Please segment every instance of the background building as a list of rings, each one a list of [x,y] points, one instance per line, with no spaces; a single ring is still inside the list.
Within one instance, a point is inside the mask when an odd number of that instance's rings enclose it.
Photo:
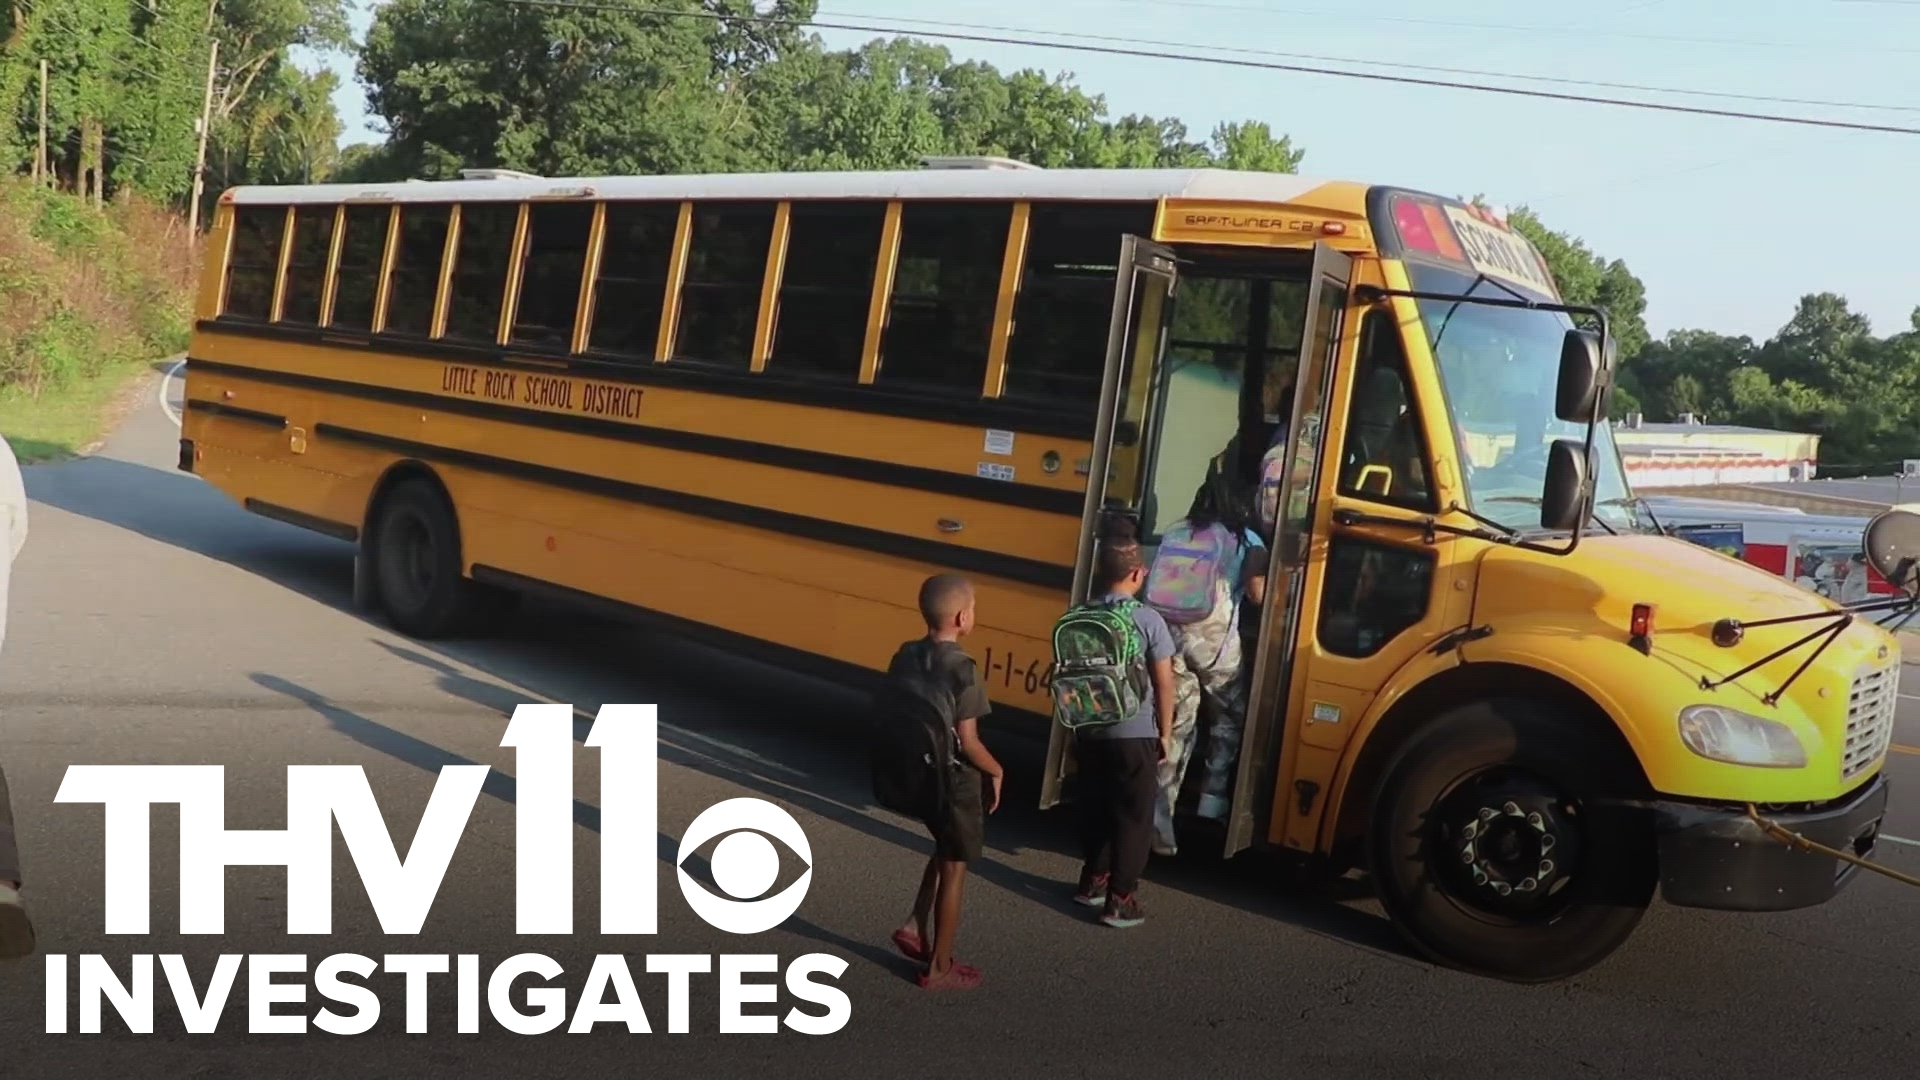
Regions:
[[[1648,423],[1638,414],[1631,414],[1615,424],[1613,430],[1631,485],[1637,491],[1770,483],[1797,483],[1815,478],[1820,436],[1732,425],[1705,424],[1690,414],[1673,423]]]

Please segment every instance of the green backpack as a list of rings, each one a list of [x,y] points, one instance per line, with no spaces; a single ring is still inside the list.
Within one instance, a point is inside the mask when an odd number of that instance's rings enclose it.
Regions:
[[[1134,717],[1151,690],[1145,642],[1132,616],[1138,601],[1126,598],[1111,602],[1096,602],[1073,607],[1056,621],[1053,631],[1054,668],[1051,681],[1055,719],[1070,730],[1111,726]]]

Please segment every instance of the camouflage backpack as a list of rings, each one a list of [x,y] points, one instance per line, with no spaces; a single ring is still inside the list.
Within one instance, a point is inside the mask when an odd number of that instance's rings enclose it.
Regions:
[[[1134,717],[1150,691],[1146,643],[1132,617],[1137,601],[1128,598],[1110,602],[1095,602],[1073,607],[1056,621],[1053,632],[1054,669],[1051,682],[1056,720],[1070,730],[1111,726]]]

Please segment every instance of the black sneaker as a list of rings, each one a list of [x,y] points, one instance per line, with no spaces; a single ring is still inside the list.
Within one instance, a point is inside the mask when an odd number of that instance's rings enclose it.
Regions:
[[[1130,928],[1142,924],[1145,919],[1144,913],[1135,896],[1114,894],[1108,896],[1100,921],[1107,926],[1115,928]]]
[[[1078,889],[1074,897],[1075,902],[1088,907],[1102,907],[1107,903],[1109,875],[1083,872]]]

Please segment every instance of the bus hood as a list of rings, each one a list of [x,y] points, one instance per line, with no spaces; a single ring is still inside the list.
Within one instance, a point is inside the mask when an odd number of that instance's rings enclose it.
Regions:
[[[1833,623],[1820,617],[1772,626],[1747,627],[1738,642],[1727,648],[1713,642],[1714,624],[1728,618],[1746,624],[1771,619],[1841,611],[1840,606],[1775,575],[1705,547],[1670,537],[1634,534],[1584,537],[1572,555],[1558,556],[1504,546],[1491,548],[1479,563],[1472,623],[1493,632],[1466,655],[1476,661],[1501,651],[1494,638],[1531,638],[1534,647],[1578,655],[1578,664],[1608,678],[1645,678],[1645,660],[1631,644],[1632,612],[1637,603],[1652,606],[1651,658],[1679,671],[1695,684],[1702,678],[1717,681]],[[1864,616],[1839,636],[1794,684],[1783,704],[1842,689],[1856,669],[1898,662],[1894,638]],[[1734,684],[1758,697],[1774,692],[1821,644],[1817,639],[1767,663]]]

